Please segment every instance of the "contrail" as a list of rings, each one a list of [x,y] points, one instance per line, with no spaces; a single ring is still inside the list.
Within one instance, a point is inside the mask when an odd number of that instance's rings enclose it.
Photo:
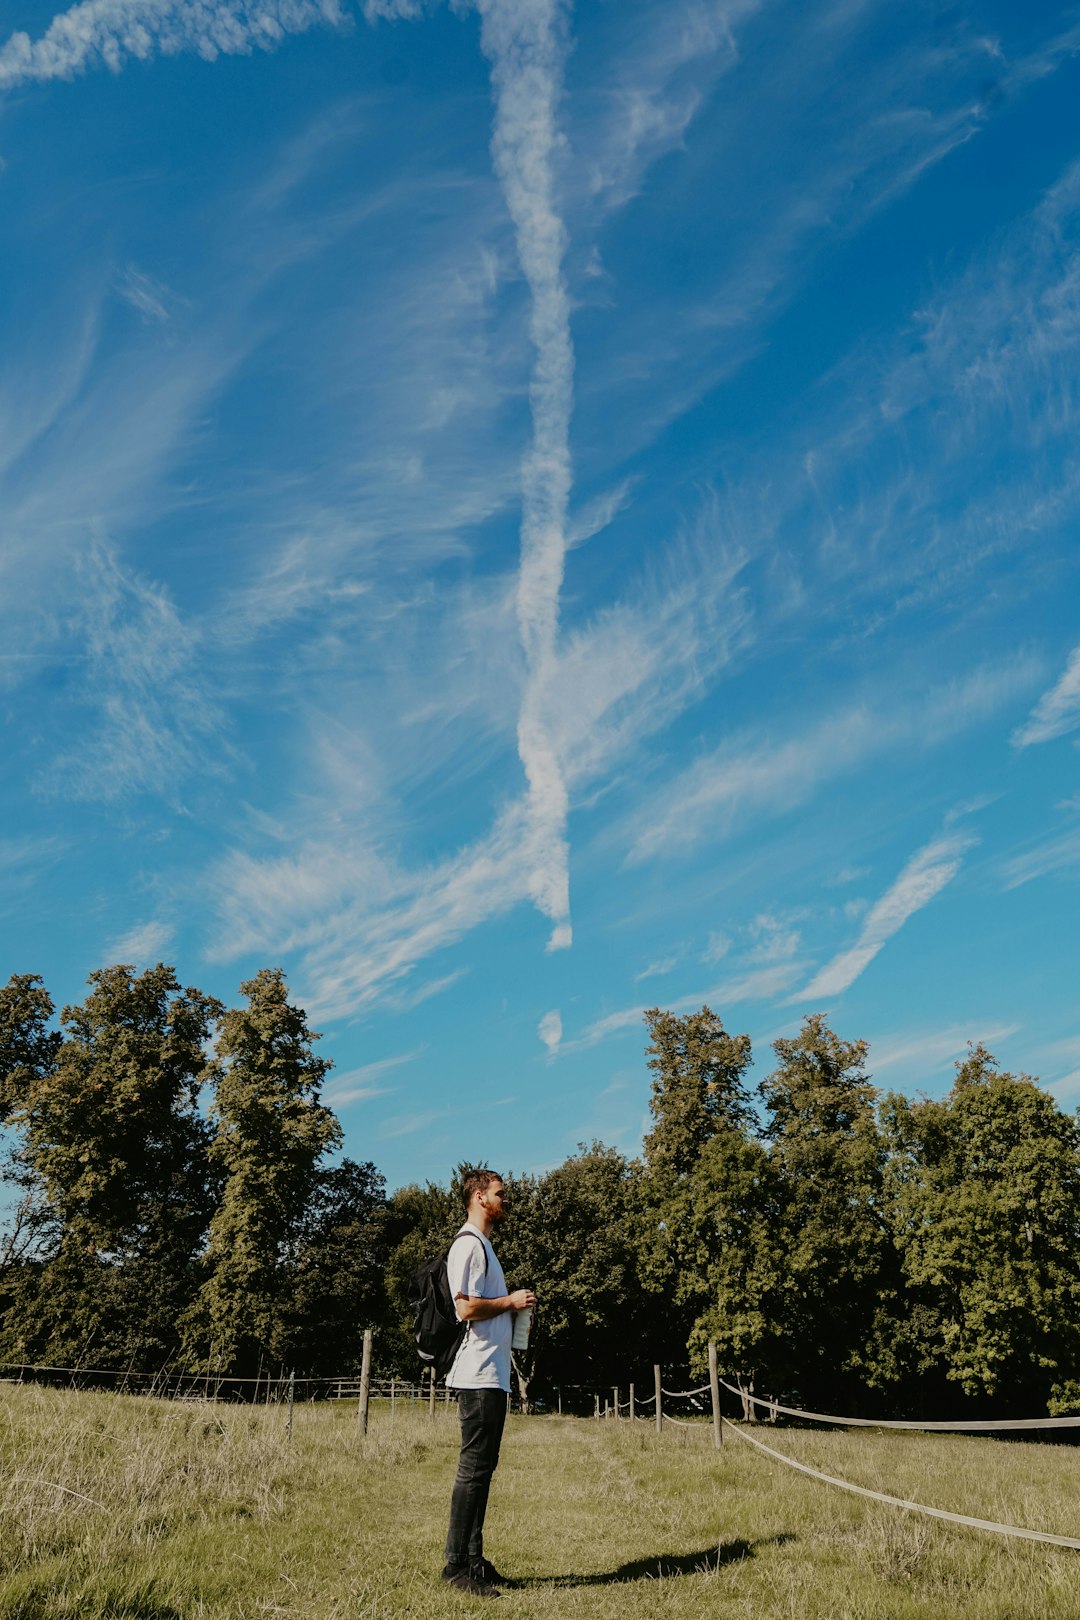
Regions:
[[[571,481],[569,430],[572,403],[573,361],[568,298],[563,272],[565,232],[554,201],[553,157],[558,141],[556,114],[565,50],[565,0],[473,0],[482,18],[481,45],[491,64],[496,111],[492,145],[493,160],[516,229],[519,257],[532,297],[530,329],[536,356],[530,391],[534,437],[523,467],[523,504],[517,614],[528,676],[518,726],[518,746],[529,789],[529,891],[538,908],[554,922],[549,950],[571,944],[566,826],[568,802],[561,764],[545,717],[547,691],[556,658],[559,599],[565,566],[567,510]]]
[[[286,34],[298,33],[318,24],[339,24],[344,20],[339,0],[87,0],[56,16],[40,39],[32,41],[26,32],[15,32],[0,49],[0,91],[74,76],[102,65],[117,73],[128,60],[192,51],[211,61],[220,54],[248,54],[255,49],[273,49]]]

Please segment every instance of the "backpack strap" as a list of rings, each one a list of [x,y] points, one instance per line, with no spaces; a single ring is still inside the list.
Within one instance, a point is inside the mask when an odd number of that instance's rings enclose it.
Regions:
[[[467,1321],[463,1324],[465,1329],[457,1348],[451,1367],[447,1370],[446,1378],[448,1379],[456,1366],[460,1354],[472,1331],[472,1321]],[[473,1237],[480,1243],[484,1257],[486,1278],[486,1250],[482,1237],[468,1225],[462,1225],[451,1244],[451,1249],[461,1236]],[[452,1303],[455,1303],[455,1314],[456,1312],[456,1303],[452,1294]]]

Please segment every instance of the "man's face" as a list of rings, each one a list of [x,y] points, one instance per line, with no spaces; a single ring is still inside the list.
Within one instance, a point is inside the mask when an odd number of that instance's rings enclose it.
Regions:
[[[504,1184],[501,1180],[493,1180],[479,1196],[481,1204],[491,1219],[496,1222],[503,1220],[508,1213],[508,1197]]]

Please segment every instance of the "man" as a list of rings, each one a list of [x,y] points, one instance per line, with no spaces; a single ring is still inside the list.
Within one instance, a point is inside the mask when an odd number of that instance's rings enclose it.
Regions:
[[[535,1294],[525,1287],[508,1294],[504,1274],[490,1242],[491,1231],[508,1213],[507,1196],[501,1175],[484,1168],[465,1172],[461,1190],[466,1210],[466,1223],[452,1245],[447,1260],[449,1286],[459,1320],[467,1323],[466,1333],[445,1383],[457,1393],[461,1430],[461,1451],[452,1495],[443,1580],[472,1595],[498,1598],[498,1586],[510,1584],[483,1555],[483,1527],[491,1478],[498,1461],[510,1387],[511,1341],[515,1311],[536,1305]]]

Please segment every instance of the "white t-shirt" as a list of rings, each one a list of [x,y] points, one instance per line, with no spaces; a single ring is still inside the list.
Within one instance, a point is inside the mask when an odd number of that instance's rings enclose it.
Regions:
[[[471,1322],[446,1380],[447,1388],[460,1389],[496,1388],[510,1393],[511,1347],[514,1311],[508,1310],[490,1318]],[[447,1268],[450,1291],[461,1321],[459,1295],[492,1299],[506,1296],[508,1291],[502,1269],[490,1243],[473,1223],[467,1223],[448,1253]]]

